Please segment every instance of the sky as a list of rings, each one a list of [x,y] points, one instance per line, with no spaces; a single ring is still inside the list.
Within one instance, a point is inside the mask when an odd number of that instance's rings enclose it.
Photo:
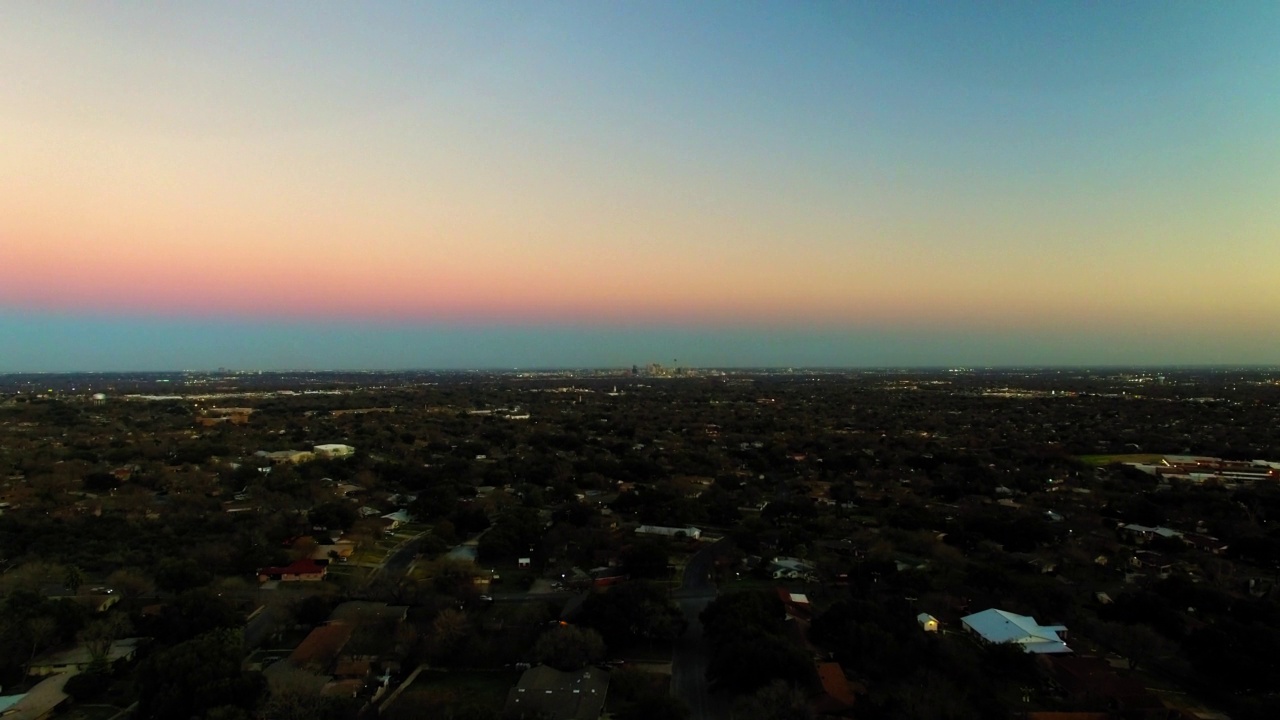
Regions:
[[[0,371],[526,367],[615,367],[655,361],[708,366],[1280,364],[1280,3],[1258,2],[663,2],[288,2],[164,3],[12,2],[0,4]]]

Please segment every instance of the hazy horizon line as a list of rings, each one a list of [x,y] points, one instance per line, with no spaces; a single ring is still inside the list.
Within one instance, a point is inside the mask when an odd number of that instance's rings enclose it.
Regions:
[[[1175,364],[1102,364],[1040,364],[940,365],[936,364],[910,365],[662,365],[666,369],[748,372],[753,371],[838,371],[905,371],[970,372],[998,370],[1047,371],[1060,372],[1066,370],[1089,371],[1106,370],[1158,371],[1231,370],[1280,371],[1280,364],[1187,363]],[[274,374],[294,373],[317,374],[465,373],[581,372],[628,371],[631,365],[606,366],[564,365],[519,367],[495,366],[414,367],[369,369],[353,368],[266,368],[258,369],[204,368],[133,370],[34,370],[0,371],[0,377],[30,375],[97,375]],[[645,378],[674,379],[679,376],[636,375]]]

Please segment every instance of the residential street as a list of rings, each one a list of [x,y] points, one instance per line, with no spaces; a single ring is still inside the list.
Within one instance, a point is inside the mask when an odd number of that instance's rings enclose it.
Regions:
[[[711,695],[706,678],[706,672],[709,659],[709,650],[702,636],[702,627],[698,616],[716,596],[717,590],[711,578],[714,557],[722,546],[722,541],[702,547],[691,559],[684,569],[681,587],[675,594],[676,601],[680,606],[688,623],[687,631],[676,643],[673,654],[671,694],[683,700],[690,708],[690,720],[716,720],[726,716],[725,699]]]

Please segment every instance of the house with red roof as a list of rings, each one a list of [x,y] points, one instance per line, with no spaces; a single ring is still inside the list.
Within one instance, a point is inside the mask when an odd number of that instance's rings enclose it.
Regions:
[[[285,566],[261,568],[258,572],[258,578],[261,583],[273,580],[290,582],[295,581],[322,581],[327,573],[327,566],[322,564],[311,558],[303,558]]]

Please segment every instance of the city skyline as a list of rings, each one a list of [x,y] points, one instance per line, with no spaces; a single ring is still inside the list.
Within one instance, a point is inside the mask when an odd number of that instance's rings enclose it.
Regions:
[[[0,372],[240,367],[265,369],[624,366],[676,356],[702,366],[1187,365],[1280,363],[1279,205],[1280,7],[1269,3],[986,6],[982,4],[562,3],[540,5],[437,3],[417,5],[268,4],[242,7],[14,4],[0,31],[0,186]]]

